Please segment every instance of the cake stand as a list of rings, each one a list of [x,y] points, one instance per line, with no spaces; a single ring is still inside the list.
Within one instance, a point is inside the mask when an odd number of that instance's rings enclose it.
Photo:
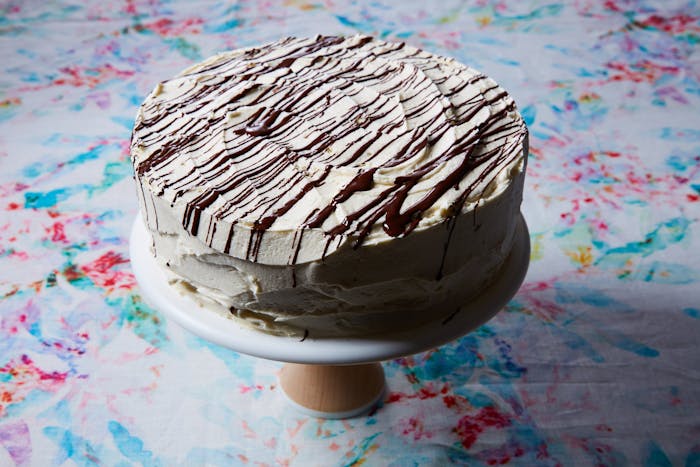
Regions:
[[[151,239],[139,214],[133,224],[130,241],[130,253],[133,270],[146,302],[186,329],[201,337],[214,343],[244,354],[285,363],[280,374],[280,383],[283,393],[291,403],[306,414],[324,418],[347,418],[364,413],[373,407],[383,396],[385,384],[383,370],[379,362],[425,351],[447,343],[464,335],[486,322],[505,306],[516,293],[524,279],[529,264],[530,242],[526,221],[520,216],[513,248],[497,280],[448,319],[441,315],[440,319],[415,329],[367,337],[282,337],[265,334],[246,327],[216,311],[209,310],[170,286],[165,273],[156,262],[150,251]]]

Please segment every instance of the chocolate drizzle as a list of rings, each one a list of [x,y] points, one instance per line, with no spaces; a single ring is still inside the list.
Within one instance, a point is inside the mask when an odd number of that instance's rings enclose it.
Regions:
[[[366,171],[362,171],[355,177],[332,199],[331,203],[316,213],[313,218],[304,225],[311,228],[320,227],[335,209],[337,205],[347,200],[355,193],[361,191],[366,191],[372,188],[373,184],[373,175],[377,168],[374,168]]]
[[[445,247],[436,278],[441,278],[457,213],[486,187],[508,164],[522,156],[526,130],[508,94],[485,76],[449,60],[404,45],[382,42],[366,36],[350,37],[320,36],[310,39],[288,39],[256,48],[222,55],[164,84],[143,105],[131,139],[137,177],[171,205],[183,205],[183,227],[208,245],[253,262],[258,260],[266,232],[277,227],[295,231],[287,264],[296,265],[306,230],[321,229],[327,237],[323,258],[332,246],[349,237],[357,249],[370,234],[382,233],[391,237],[408,236],[441,200],[449,200]],[[248,230],[247,248],[242,253],[233,238],[239,230]],[[296,286],[296,274],[292,267],[292,281]],[[302,219],[293,226],[290,219]]]

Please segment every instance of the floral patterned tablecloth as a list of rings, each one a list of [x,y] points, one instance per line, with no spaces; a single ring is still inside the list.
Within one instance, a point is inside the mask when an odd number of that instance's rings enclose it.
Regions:
[[[125,1],[57,2],[3,0],[0,9],[0,465],[377,465],[687,465],[700,466],[700,6],[695,1],[401,1]],[[128,234],[137,210],[128,146],[135,110],[155,83],[216,52],[293,35],[359,32],[399,40],[459,59],[494,77],[513,94],[532,134],[523,212],[531,229],[532,263],[522,290],[498,316],[472,334],[435,350],[383,363],[389,389],[380,407],[369,415],[341,422],[303,417],[286,403],[278,388],[279,363],[256,359],[217,347],[184,331],[142,301],[128,261]]]

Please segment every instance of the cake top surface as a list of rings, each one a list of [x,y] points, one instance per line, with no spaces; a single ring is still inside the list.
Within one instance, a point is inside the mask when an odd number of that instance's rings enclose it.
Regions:
[[[400,43],[391,43],[359,35],[350,37],[287,38],[258,47],[236,50],[216,55],[157,85],[140,108],[134,129],[131,150],[137,178],[152,195],[170,204],[179,215],[184,228],[214,249],[238,258],[269,264],[292,264],[321,258],[346,245],[358,246],[376,244],[433,227],[496,196],[508,186],[511,168],[522,162],[527,130],[510,96],[490,78],[456,61]]]

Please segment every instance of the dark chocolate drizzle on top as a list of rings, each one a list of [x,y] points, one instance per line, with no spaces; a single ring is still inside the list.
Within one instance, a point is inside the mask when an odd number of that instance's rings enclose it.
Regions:
[[[296,265],[305,229],[323,229],[327,237],[326,250],[340,236],[353,238],[356,249],[377,225],[392,238],[408,235],[419,224],[422,217],[450,188],[459,191],[448,217],[448,233],[437,277],[441,278],[456,215],[474,191],[489,184],[510,162],[521,156],[526,130],[521,118],[504,118],[516,109],[507,93],[484,76],[455,63],[419,50],[366,37],[349,38],[322,35],[312,39],[288,39],[257,48],[224,55],[163,84],[176,98],[155,97],[145,102],[132,136],[132,147],[153,148],[144,159],[136,161],[135,173],[171,203],[186,202],[182,226],[211,246],[217,235],[217,221],[225,219],[230,225],[223,251],[230,254],[235,225],[244,219],[251,224],[245,259],[257,261],[264,234],[313,190],[324,185],[333,169],[357,170],[354,177],[337,191],[327,204],[314,209],[295,233],[289,264]],[[358,194],[374,190],[376,173],[423,155],[425,159],[370,196]],[[478,115],[482,121],[441,151],[434,145],[458,126],[471,123]],[[416,201],[407,201],[417,185],[428,176],[434,176],[450,162],[452,168],[436,180]],[[361,202],[351,213],[337,216],[338,207],[352,198]],[[336,118],[330,109],[348,97],[356,102]],[[228,119],[242,115],[246,117],[227,132]],[[175,168],[183,163],[188,167],[176,176]],[[377,95],[373,100],[362,95],[369,90]],[[207,222],[206,231],[200,232],[201,223]]]

